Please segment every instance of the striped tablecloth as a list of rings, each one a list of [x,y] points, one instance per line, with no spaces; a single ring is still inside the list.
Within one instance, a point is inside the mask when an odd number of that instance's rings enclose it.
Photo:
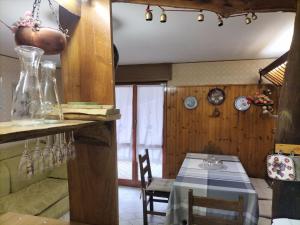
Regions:
[[[182,165],[172,189],[170,196],[165,225],[181,225],[183,221],[187,221],[188,213],[188,190],[193,188],[193,194],[197,196],[203,196],[213,198],[231,200],[237,200],[241,194],[244,198],[245,203],[244,208],[244,225],[256,225],[258,220],[258,197],[238,157],[225,155],[212,155],[204,154],[188,153]],[[233,212],[221,210],[198,208],[196,213],[221,216],[224,218],[231,218],[235,216]],[[200,166],[204,159],[207,159],[213,156],[215,159],[223,161],[224,168],[220,169],[204,169]]]

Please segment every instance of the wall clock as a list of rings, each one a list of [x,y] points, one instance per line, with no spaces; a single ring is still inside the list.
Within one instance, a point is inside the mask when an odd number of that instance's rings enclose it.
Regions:
[[[198,102],[196,97],[194,96],[189,96],[184,99],[184,104],[185,108],[190,109],[194,109],[198,106]]]
[[[238,111],[247,111],[250,107],[251,105],[248,100],[246,96],[240,96],[236,98],[234,103],[235,107]]]
[[[214,105],[221,105],[225,100],[225,93],[222,89],[218,88],[213,88],[215,89],[211,89],[208,94],[207,98],[209,102],[210,103]]]

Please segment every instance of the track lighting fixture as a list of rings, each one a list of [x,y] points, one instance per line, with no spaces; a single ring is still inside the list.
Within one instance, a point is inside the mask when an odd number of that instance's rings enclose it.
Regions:
[[[162,13],[160,17],[160,22],[162,23],[166,23],[167,21],[167,16],[164,9],[162,9]]]
[[[150,9],[150,5],[148,5],[146,9],[145,16],[145,20],[148,21],[152,21],[153,17],[152,10]]]
[[[203,15],[202,10],[200,10],[200,12],[197,18],[197,19],[199,22],[203,22],[204,20],[204,13]]]
[[[221,16],[222,15],[218,15],[218,26],[221,27],[223,26],[223,20]]]
[[[202,8],[201,10],[180,9],[173,9],[163,8],[162,6],[158,6],[161,10],[162,12],[160,16],[160,22],[162,23],[166,23],[167,21],[167,16],[166,12],[194,12],[192,13],[198,12],[197,20],[202,23],[205,19]],[[241,17],[245,17],[245,23],[247,24],[251,24],[253,21],[258,19],[257,14],[256,16],[255,12],[249,12],[230,15],[227,17],[225,18]],[[151,5],[148,5],[145,11],[145,20],[148,21],[152,21],[153,19],[152,9],[151,11],[150,6]],[[216,14],[218,18],[218,26],[221,27],[224,25],[224,16],[223,18],[221,14]]]
[[[252,21],[250,17],[247,15],[249,14],[245,15],[245,22],[247,25],[251,23]]]
[[[252,13],[252,20],[257,20],[258,17],[257,16],[253,11]]]

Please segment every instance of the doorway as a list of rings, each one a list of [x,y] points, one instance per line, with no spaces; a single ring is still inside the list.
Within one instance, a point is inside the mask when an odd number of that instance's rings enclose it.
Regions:
[[[148,148],[151,163],[152,175],[155,177],[162,177],[163,145],[164,106],[165,96],[164,92],[165,86],[164,84],[132,84],[128,85],[116,85],[116,106],[121,112],[122,118],[117,121],[117,140],[118,162],[118,171],[119,185],[137,186],[139,183],[138,154],[144,154],[144,150]]]

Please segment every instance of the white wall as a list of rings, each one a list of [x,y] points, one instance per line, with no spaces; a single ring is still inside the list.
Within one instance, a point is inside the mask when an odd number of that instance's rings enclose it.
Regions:
[[[168,82],[168,86],[178,86],[203,85],[226,84],[257,84],[259,77],[259,69],[263,68],[276,59],[263,59],[261,60],[245,60],[233,61],[211,62],[189,63],[177,64],[173,64],[172,69],[172,80]]]
[[[19,61],[16,59],[3,56],[0,56],[0,76],[2,76],[3,83],[0,92],[0,106],[1,104],[0,113],[0,121],[6,121],[10,119],[10,114],[13,90],[12,89],[13,85],[17,83],[19,78],[20,68]]]

